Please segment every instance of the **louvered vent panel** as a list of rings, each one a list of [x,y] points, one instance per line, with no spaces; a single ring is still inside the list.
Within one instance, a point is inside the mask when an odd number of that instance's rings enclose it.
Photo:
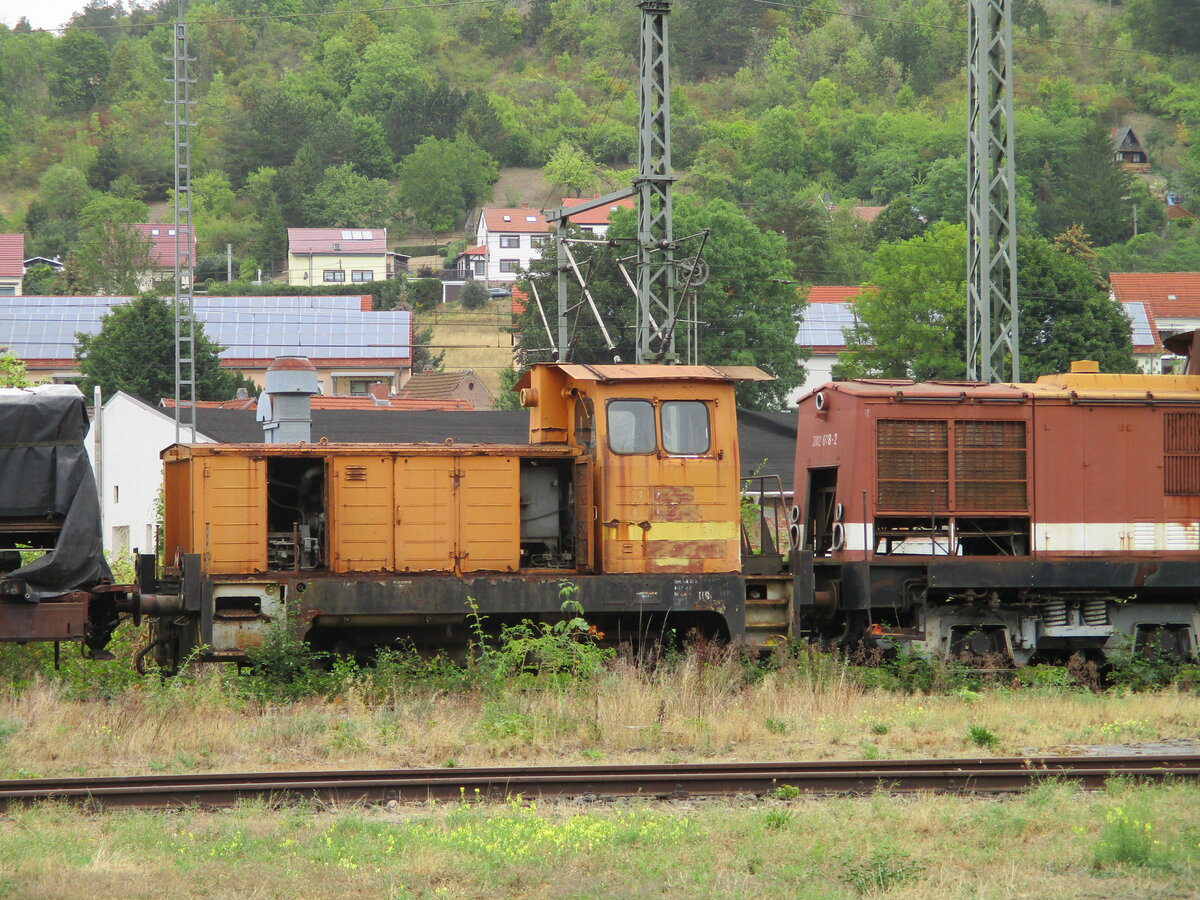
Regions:
[[[1167,495],[1190,496],[1200,495],[1200,413],[1166,413],[1164,419],[1164,491]]]
[[[1025,422],[1020,421],[955,421],[955,506],[957,510],[975,512],[986,511],[1006,512],[1027,510],[1027,467]]]
[[[909,511],[923,513],[948,510],[949,501],[949,460],[947,423],[943,421],[915,420],[880,420],[877,424],[877,449],[878,509],[885,511]]]

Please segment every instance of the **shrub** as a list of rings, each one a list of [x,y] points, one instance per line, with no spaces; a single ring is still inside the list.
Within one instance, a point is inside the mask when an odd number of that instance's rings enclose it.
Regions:
[[[481,308],[487,304],[490,298],[487,288],[480,281],[470,280],[463,286],[459,294],[459,299],[464,309],[474,310]]]

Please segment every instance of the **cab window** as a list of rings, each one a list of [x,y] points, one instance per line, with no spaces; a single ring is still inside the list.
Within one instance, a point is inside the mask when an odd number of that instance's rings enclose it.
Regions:
[[[590,398],[580,397],[575,400],[574,409],[574,438],[579,445],[589,452],[593,449],[595,439],[594,434],[594,407],[593,402]]]
[[[645,400],[613,400],[607,404],[607,425],[609,448],[616,454],[647,454],[655,452],[657,447],[653,404]]]
[[[710,433],[707,405],[699,401],[667,401],[662,404],[661,413],[663,447],[666,453],[673,455],[700,455],[708,452],[710,445]]]

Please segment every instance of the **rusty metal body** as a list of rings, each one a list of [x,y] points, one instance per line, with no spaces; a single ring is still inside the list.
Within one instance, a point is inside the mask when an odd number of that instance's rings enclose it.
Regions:
[[[563,582],[570,581],[589,619],[617,639],[696,627],[718,636],[741,636],[745,629],[746,586],[741,576],[740,495],[734,381],[762,373],[698,367],[548,365],[536,367],[518,387],[531,414],[529,444],[422,444],[176,445],[165,450],[165,543],[172,566],[156,595],[178,591],[182,613],[157,619],[155,639],[176,654],[201,644],[209,658],[237,660],[262,641],[270,624],[291,610],[309,639],[318,646],[356,651],[397,638],[441,646],[467,642],[471,609],[497,623],[561,615]]]
[[[1001,654],[1019,662],[1110,649],[1128,639],[1186,657],[1198,655],[1195,587],[1200,581],[1200,377],[1104,375],[1084,371],[1013,385],[863,381],[830,384],[801,401],[796,464],[796,564],[813,570],[814,592],[800,598],[804,631],[847,642],[868,636],[914,641],[943,653]]]

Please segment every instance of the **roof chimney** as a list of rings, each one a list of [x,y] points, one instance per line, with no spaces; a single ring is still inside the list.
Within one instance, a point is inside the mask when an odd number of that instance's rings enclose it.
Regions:
[[[264,443],[279,444],[307,442],[311,440],[311,396],[319,392],[316,369],[308,359],[303,357],[278,357],[265,374],[265,393],[260,396],[257,418],[263,422]]]
[[[376,382],[368,385],[368,393],[375,405],[380,406],[390,405],[390,385],[382,382]]]

